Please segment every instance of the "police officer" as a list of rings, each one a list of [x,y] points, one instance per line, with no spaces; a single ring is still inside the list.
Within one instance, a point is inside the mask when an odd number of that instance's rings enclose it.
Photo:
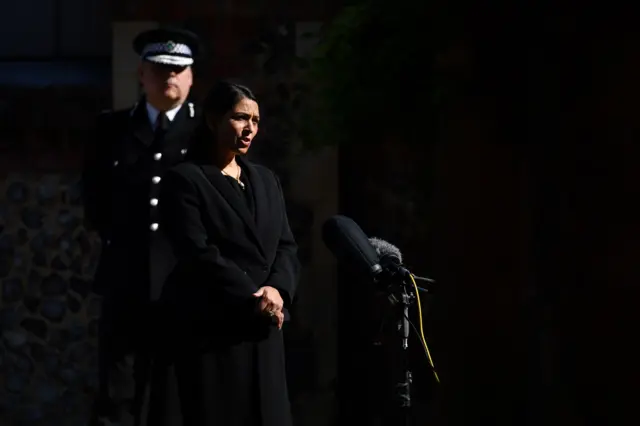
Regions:
[[[104,297],[99,336],[99,394],[94,407],[94,417],[118,417],[117,408],[109,393],[110,372],[127,355],[135,354],[134,374],[138,392],[144,384],[150,332],[153,328],[152,308],[162,289],[163,282],[175,264],[171,250],[158,223],[159,187],[165,170],[183,160],[189,149],[189,141],[198,121],[195,106],[188,99],[193,80],[192,65],[200,47],[199,39],[187,30],[157,29],[140,33],[133,42],[134,49],[141,57],[138,73],[144,95],[132,109],[106,112],[99,116],[95,143],[87,149],[84,173],[85,218],[88,226],[99,233],[102,243],[102,253],[94,281],[94,291]]]

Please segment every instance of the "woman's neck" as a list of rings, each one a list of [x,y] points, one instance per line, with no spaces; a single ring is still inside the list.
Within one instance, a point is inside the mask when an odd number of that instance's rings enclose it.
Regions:
[[[236,157],[235,153],[227,151],[223,153],[219,151],[216,156],[215,163],[217,167],[221,170],[223,170],[228,167],[236,164]]]

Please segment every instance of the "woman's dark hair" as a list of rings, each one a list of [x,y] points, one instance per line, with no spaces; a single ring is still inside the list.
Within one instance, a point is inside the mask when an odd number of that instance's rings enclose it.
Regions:
[[[227,81],[220,81],[213,86],[209,91],[202,105],[202,115],[201,120],[194,134],[187,160],[199,163],[210,163],[213,159],[213,150],[215,146],[215,136],[211,131],[207,123],[207,117],[215,116],[220,117],[227,113],[239,102],[244,98],[257,102],[257,98],[249,88],[240,84],[234,83]]]

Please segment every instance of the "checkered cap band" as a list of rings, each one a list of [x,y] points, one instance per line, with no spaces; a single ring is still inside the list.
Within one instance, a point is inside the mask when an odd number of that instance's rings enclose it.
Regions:
[[[174,43],[170,41],[163,43],[152,43],[146,46],[143,50],[141,56],[146,57],[154,55],[171,55],[185,57],[192,57],[192,50],[186,44],[178,43]]]

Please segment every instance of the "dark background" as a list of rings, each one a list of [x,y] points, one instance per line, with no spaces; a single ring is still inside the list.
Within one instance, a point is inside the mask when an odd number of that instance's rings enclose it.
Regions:
[[[0,50],[0,160],[3,192],[0,201],[0,269],[2,282],[0,364],[0,425],[82,425],[95,387],[95,319],[100,307],[90,291],[90,278],[97,254],[95,237],[83,231],[78,196],[80,159],[93,115],[111,104],[111,21],[140,20],[180,23],[198,31],[211,47],[212,56],[198,68],[198,93],[219,77],[241,77],[256,87],[271,118],[260,157],[280,173],[287,187],[297,157],[291,153],[318,148],[304,143],[307,130],[330,140],[338,153],[339,212],[354,218],[368,234],[389,240],[401,248],[410,270],[438,279],[437,292],[424,300],[429,313],[424,324],[442,383],[436,387],[416,340],[411,341],[417,424],[474,425],[484,422],[503,425],[636,425],[637,351],[634,340],[637,323],[639,233],[638,106],[640,63],[637,20],[632,8],[599,7],[563,2],[369,2],[378,13],[357,41],[344,36],[352,62],[333,61],[334,71],[317,77],[316,86],[339,80],[348,82],[340,97],[328,90],[336,112],[341,103],[357,113],[336,125],[294,102],[312,95],[299,87],[291,37],[274,35],[300,21],[325,21],[330,30],[348,5],[307,1],[287,2],[217,1],[208,3],[37,1],[9,4],[0,31],[5,42]],[[317,333],[312,322],[291,330],[288,337],[294,409],[300,425],[324,425],[360,421],[368,425],[400,423],[383,419],[387,408],[389,358],[386,349],[372,346],[383,308],[365,281],[344,272],[335,286],[338,316],[330,337]],[[320,254],[312,248],[319,235],[312,233],[325,218],[293,199],[289,208],[305,262]],[[324,339],[337,339],[337,370],[319,370],[316,355]],[[387,39],[395,42],[375,69],[369,61]],[[358,80],[349,80],[348,63],[363,63]],[[312,304],[314,291],[300,295]],[[435,92],[444,93],[438,102],[431,102]]]

